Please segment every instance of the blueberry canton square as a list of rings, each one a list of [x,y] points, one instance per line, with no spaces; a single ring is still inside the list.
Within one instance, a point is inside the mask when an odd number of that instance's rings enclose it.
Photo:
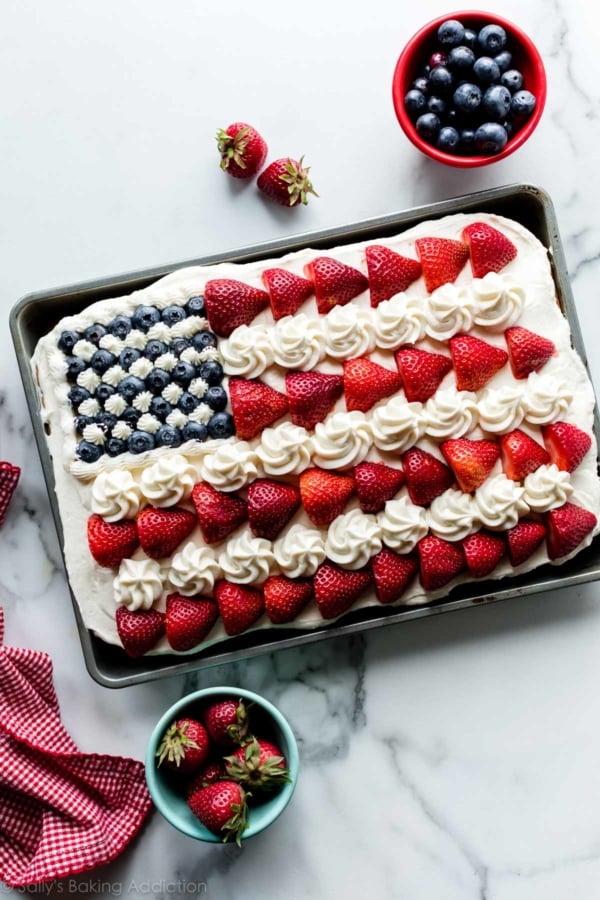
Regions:
[[[74,425],[78,440],[75,454],[84,462],[94,463],[104,455],[116,457],[126,452],[138,454],[160,447],[177,447],[184,442],[226,438],[235,434],[233,418],[227,410],[228,396],[223,384],[223,374],[216,335],[209,329],[203,295],[193,295],[182,305],[171,305],[161,310],[155,306],[138,305],[131,316],[118,315],[105,325],[96,322],[82,331],[62,331],[57,345],[66,357],[66,378],[70,385],[68,397],[74,413]]]

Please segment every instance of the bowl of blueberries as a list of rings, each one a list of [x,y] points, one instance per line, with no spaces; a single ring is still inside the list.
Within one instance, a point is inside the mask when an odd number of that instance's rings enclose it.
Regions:
[[[494,14],[477,11],[465,11],[439,17],[421,28],[409,41],[398,59],[393,78],[393,101],[398,120],[406,135],[419,150],[436,161],[463,168],[486,165],[504,158],[516,150],[531,136],[541,117],[545,103],[547,86],[544,67],[540,54],[528,36],[514,24]]]

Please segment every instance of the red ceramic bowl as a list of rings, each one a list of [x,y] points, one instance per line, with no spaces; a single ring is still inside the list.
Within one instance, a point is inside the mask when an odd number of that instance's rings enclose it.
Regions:
[[[457,167],[468,168],[486,165],[502,160],[519,148],[530,137],[540,120],[546,102],[547,84],[544,66],[539,52],[529,37],[514,24],[492,13],[481,11],[457,11],[439,17],[425,25],[411,38],[402,52],[395,67],[392,87],[393,101],[397,118],[406,135],[419,150],[436,161]],[[507,31],[507,48],[512,53],[514,67],[520,70],[524,77],[524,88],[531,91],[536,97],[536,106],[532,114],[522,127],[510,138],[502,151],[494,155],[461,156],[447,153],[428,143],[419,136],[413,122],[405,110],[404,98],[418,72],[437,47],[436,35],[440,24],[449,19],[457,19],[466,27],[478,30],[486,24],[498,24]]]

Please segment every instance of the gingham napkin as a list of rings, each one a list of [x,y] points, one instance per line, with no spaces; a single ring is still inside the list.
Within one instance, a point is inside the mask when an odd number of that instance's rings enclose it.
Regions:
[[[0,607],[0,880],[12,887],[20,887],[74,874],[107,863],[119,854],[138,831],[152,805],[145,782],[143,763],[131,759],[104,755],[80,753],[62,724],[52,679],[52,663],[47,654],[38,651],[2,646],[4,629],[3,612]]]

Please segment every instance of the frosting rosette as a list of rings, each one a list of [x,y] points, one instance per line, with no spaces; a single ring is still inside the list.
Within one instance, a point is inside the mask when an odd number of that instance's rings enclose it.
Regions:
[[[559,470],[555,464],[541,465],[537,470],[527,475],[523,483],[524,491],[523,499],[532,511],[542,513],[561,506],[570,499],[573,490],[569,472]]]
[[[291,578],[309,577],[313,575],[326,557],[325,544],[321,533],[315,529],[306,528],[299,524],[294,524],[285,535],[275,541],[273,546],[274,558],[282,573]]]
[[[263,326],[256,326],[240,325],[228,339],[220,343],[219,348],[224,370],[227,374],[252,378],[259,376],[273,363],[273,350],[268,329]]]
[[[150,609],[161,596],[163,589],[160,564],[154,560],[146,559],[137,560],[133,559],[124,559],[120,565],[118,573],[114,580],[114,599],[117,606],[125,606],[128,610],[133,611],[141,609],[146,610]]]
[[[285,422],[273,428],[267,428],[262,432],[260,444],[256,447],[256,457],[266,474],[275,475],[298,474],[310,465],[313,442],[307,430],[290,422]]]
[[[424,301],[419,299],[407,297],[405,293],[399,293],[388,300],[380,302],[374,313],[374,322],[376,346],[382,349],[394,349],[406,343],[414,344],[422,339],[425,333],[426,319],[426,311]]]
[[[372,442],[371,426],[364,414],[358,411],[334,413],[323,422],[316,424],[313,440],[313,463],[325,469],[344,469],[361,462],[366,457]]]
[[[92,512],[101,516],[106,522],[115,522],[125,519],[134,519],[142,506],[142,494],[140,486],[134,478],[130,471],[125,469],[106,470],[99,474],[93,483],[91,495],[91,508]]]
[[[524,289],[515,283],[507,280],[505,276],[490,271],[482,279],[473,279],[472,292],[476,302],[475,309],[474,323],[493,331],[502,331],[515,323],[521,315],[525,303],[526,297]]]
[[[466,537],[479,527],[479,509],[473,496],[460,490],[449,489],[433,500],[427,511],[427,520],[430,531],[437,537],[451,541],[459,541]]]
[[[458,438],[470,431],[477,425],[478,417],[477,397],[473,392],[450,389],[436,391],[435,395],[429,399],[425,405],[423,412],[426,433],[430,436],[437,439]]]
[[[198,479],[195,469],[182,454],[176,454],[172,456],[164,456],[143,471],[140,480],[143,494],[155,507],[168,507],[176,505],[185,497],[189,495]]]
[[[381,532],[383,543],[390,548],[400,553],[409,553],[416,545],[428,532],[428,526],[426,512],[423,508],[411,503],[407,496],[387,501],[384,509],[377,517]]]
[[[233,582],[247,584],[259,584],[265,581],[269,575],[274,563],[274,559],[271,542],[263,538],[254,538],[248,530],[238,537],[229,541],[226,548],[222,551],[219,557],[219,564],[225,578]]]
[[[396,451],[401,452],[413,446],[423,436],[425,429],[422,404],[418,402],[408,402],[401,396],[396,396],[389,402],[376,408],[373,413],[371,421],[372,436],[374,445],[384,451]]]
[[[573,398],[573,391],[563,380],[547,373],[541,374],[534,372],[529,375],[523,401],[525,417],[530,424],[541,425],[556,421],[564,415]]]
[[[373,350],[375,346],[375,329],[369,311],[360,309],[352,305],[345,306],[335,306],[327,315],[324,321],[325,343],[326,352],[329,357],[337,359],[345,359],[361,356]]]
[[[272,348],[273,358],[276,364],[285,368],[307,370],[314,368],[325,355],[325,339],[322,328],[321,323],[302,314],[295,316],[286,316],[278,321],[272,331],[270,337]]]
[[[476,492],[475,497],[479,513],[479,517],[482,525],[492,530],[507,530],[515,527],[520,517],[528,513],[530,509],[524,499],[524,488],[501,473],[488,479]]]
[[[215,487],[231,491],[238,490],[257,477],[258,471],[256,454],[248,442],[241,441],[237,442],[224,443],[212,453],[204,457],[201,463],[202,479],[207,481]]]
[[[377,554],[382,548],[382,529],[375,515],[361,513],[360,509],[355,509],[350,512],[339,516],[332,522],[329,528],[325,545],[327,557],[342,567],[351,570],[363,568],[373,555]]]
[[[459,332],[467,332],[472,328],[475,310],[474,300],[469,290],[463,287],[458,287],[451,283],[447,283],[435,290],[429,298],[429,307],[426,319],[425,331],[428,336],[439,341],[446,341]]]
[[[192,542],[188,542],[183,549],[174,555],[167,577],[170,583],[179,593],[185,596],[191,596],[211,593],[215,583],[221,576],[221,569],[212,550],[204,546],[197,546]]]
[[[506,386],[498,389],[490,388],[486,389],[479,402],[479,421],[481,428],[491,433],[500,434],[506,433],[518,427],[522,422],[525,416],[525,408],[523,395],[520,387]]]

